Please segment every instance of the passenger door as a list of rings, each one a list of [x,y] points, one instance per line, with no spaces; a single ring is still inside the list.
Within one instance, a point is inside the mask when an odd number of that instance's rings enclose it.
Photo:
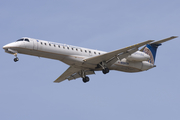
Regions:
[[[38,50],[38,42],[40,41],[36,40],[33,40],[33,50]]]

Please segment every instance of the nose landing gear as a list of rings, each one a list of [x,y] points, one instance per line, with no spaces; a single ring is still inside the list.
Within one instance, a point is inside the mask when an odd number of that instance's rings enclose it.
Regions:
[[[20,61],[19,60],[19,58],[17,56],[15,59],[14,57],[14,62]]]
[[[16,52],[14,55],[15,56],[14,61],[15,62],[19,61],[19,57],[18,59],[17,54]]]

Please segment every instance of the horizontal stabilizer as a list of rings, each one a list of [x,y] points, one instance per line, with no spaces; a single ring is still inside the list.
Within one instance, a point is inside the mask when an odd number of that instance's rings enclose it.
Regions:
[[[148,45],[161,45],[161,43],[163,43],[167,41],[171,40],[178,37],[179,36],[174,36],[167,38],[157,41],[151,43]],[[143,49],[142,47],[140,51],[144,51],[144,50],[146,46],[143,47]]]
[[[166,42],[167,41],[171,40],[175,38],[177,38],[177,36],[173,36],[171,37],[157,41],[153,42],[149,44],[148,44],[139,51],[142,51],[149,55],[150,57],[150,58],[149,62],[153,64],[154,66],[156,55],[157,49],[161,44],[162,43]]]
[[[157,41],[150,43],[153,44],[157,44],[157,45],[162,43],[173,39],[179,37],[177,36],[173,36],[171,37]]]

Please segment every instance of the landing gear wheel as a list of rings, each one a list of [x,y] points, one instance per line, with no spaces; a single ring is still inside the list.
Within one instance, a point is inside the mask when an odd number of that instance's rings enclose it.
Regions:
[[[106,68],[102,70],[103,74],[105,74],[109,73],[109,69],[107,68]]]
[[[20,61],[19,60],[19,58],[14,58],[14,62]]]
[[[90,78],[89,80],[89,77],[85,76],[87,77],[83,78],[83,81],[84,83],[89,82]]]

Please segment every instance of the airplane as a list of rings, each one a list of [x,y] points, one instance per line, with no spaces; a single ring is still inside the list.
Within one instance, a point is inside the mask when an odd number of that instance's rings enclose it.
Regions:
[[[110,70],[114,70],[132,73],[137,72],[146,71],[152,68],[156,67],[155,62],[156,55],[157,49],[161,44],[172,39],[177,38],[177,36],[173,36],[168,38],[157,41],[152,40],[148,40],[137,44],[120,49],[111,52],[107,52],[96,50],[80,47],[58,43],[41,40],[27,37],[24,37],[16,41],[3,46],[3,48],[6,52],[15,55],[14,62],[16,62],[20,60],[17,56],[18,53],[47,58],[58,60],[68,65],[69,65],[69,67],[62,75],[57,78],[54,82],[57,83],[61,82],[67,79],[70,81],[71,80],[79,78],[82,78],[82,81],[85,83],[89,82],[90,78],[86,75],[90,75],[95,74],[95,71],[102,71],[103,74],[107,74]],[[142,47],[140,50],[138,48]]]

